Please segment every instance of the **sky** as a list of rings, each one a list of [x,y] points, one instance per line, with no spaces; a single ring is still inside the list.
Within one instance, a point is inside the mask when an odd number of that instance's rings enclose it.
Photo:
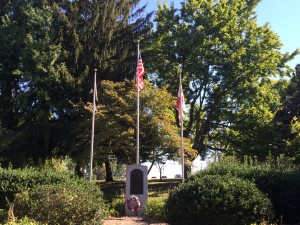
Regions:
[[[300,47],[300,28],[296,25],[300,23],[300,13],[298,12],[300,8],[300,0],[261,0],[261,1],[255,10],[256,12],[258,25],[263,25],[268,22],[272,30],[279,35],[281,41],[283,45],[281,52],[284,53],[288,52],[291,53]],[[168,161],[163,171],[163,175],[169,178],[173,178],[177,174],[181,174],[181,165],[176,162]],[[176,8],[180,7],[180,3],[183,0],[141,0],[141,5],[147,4],[146,12],[157,11],[157,2],[165,2],[169,3],[174,2]],[[207,163],[202,161],[198,157],[194,162],[195,166],[192,171],[196,171],[205,168]],[[154,166],[150,173],[148,177],[150,178],[154,176],[158,178],[159,174],[158,169]],[[300,63],[300,56],[297,56],[294,60],[289,63],[289,67],[295,68],[296,64]]]
[[[281,41],[283,45],[281,52],[284,53],[289,52],[291,53],[298,48],[300,48],[300,29],[297,25],[300,21],[300,15],[299,11],[300,7],[300,0],[261,0],[255,11],[257,15],[257,21],[259,25],[264,25],[267,21],[270,25],[272,30],[279,35]],[[176,8],[180,8],[180,3],[183,0],[141,0],[141,5],[147,4],[146,10],[149,12],[157,10],[157,2],[165,2],[169,3],[174,2]],[[300,63],[300,56],[298,56],[289,64],[293,69],[297,63]]]

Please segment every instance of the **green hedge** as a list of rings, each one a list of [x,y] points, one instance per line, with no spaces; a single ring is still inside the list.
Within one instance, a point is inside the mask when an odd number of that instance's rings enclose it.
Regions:
[[[229,174],[244,179],[250,180],[254,182],[258,188],[260,190],[268,196],[272,203],[276,220],[289,224],[295,224],[300,222],[300,168],[287,164],[287,160],[277,160],[277,164],[276,162],[262,164],[256,163],[250,160],[250,163],[240,163],[232,158],[227,158],[218,163],[211,164],[208,169],[200,171],[193,176],[190,180],[199,179],[208,175],[227,175]]]
[[[13,201],[14,194],[24,191],[28,190],[38,184],[51,184],[71,182],[72,183],[81,182],[83,181],[77,181],[77,179],[72,178],[69,173],[59,173],[52,169],[48,168],[37,169],[33,168],[13,169],[11,167],[7,169],[0,168],[0,208],[6,208],[7,204],[6,197],[9,201]]]
[[[208,175],[186,183],[175,189],[171,192],[166,204],[167,213],[166,213],[168,222],[172,225],[183,225],[187,224],[200,225],[204,224],[209,225],[238,225],[258,223],[267,221],[272,217],[271,202],[264,194],[257,189],[254,183],[232,176]]]
[[[36,202],[33,204],[40,204],[40,208],[47,207],[42,205],[43,203],[48,202],[42,197],[46,190],[42,188],[60,188],[61,193],[56,192],[57,196],[67,197],[62,195],[65,194],[69,196],[75,195],[68,200],[76,198],[75,202],[70,201],[72,204],[68,210],[74,211],[83,209],[87,213],[94,214],[88,219],[92,221],[93,218],[102,218],[105,214],[107,210],[107,206],[104,203],[102,193],[97,185],[91,183],[86,180],[74,177],[69,173],[56,172],[56,171],[50,168],[37,169],[33,168],[15,169],[10,168],[6,169],[0,168],[0,209],[8,210],[8,205],[6,199],[11,203],[14,201],[15,196],[22,196],[23,201],[26,195],[28,198],[26,202]],[[18,215],[20,219],[25,215],[32,215],[37,212],[38,208],[34,209],[27,205],[24,209],[25,214],[23,215],[19,210]],[[53,212],[57,213],[57,217],[61,217],[66,212],[67,208],[61,209],[53,207]],[[79,218],[79,216],[70,212],[71,216]],[[33,214],[28,214],[32,212],[25,211],[26,208],[31,209]],[[38,199],[43,199],[43,201],[38,202]],[[65,191],[61,191],[64,186]],[[28,217],[32,220],[36,218]],[[35,195],[31,195],[31,193],[35,193]],[[93,210],[97,207],[97,211]],[[36,221],[43,222],[43,221],[36,220]],[[52,221],[53,217],[49,220]],[[49,205],[51,205],[49,201]]]
[[[104,202],[102,193],[96,185],[83,185],[78,183],[77,185],[62,184],[44,185],[38,185],[28,191],[18,194],[15,199],[14,204],[14,215],[18,218],[22,218],[26,216],[31,219],[43,223],[54,225],[58,224],[62,225],[77,224],[96,224],[100,224],[103,219],[107,217],[107,206]]]

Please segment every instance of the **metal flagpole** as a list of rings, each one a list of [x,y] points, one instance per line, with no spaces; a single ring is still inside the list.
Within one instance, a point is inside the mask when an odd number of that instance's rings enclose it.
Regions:
[[[180,70],[179,77],[180,77],[179,81],[180,81],[180,110],[179,109],[180,116],[181,132],[181,153],[182,169],[182,182],[183,184],[185,179],[184,176],[184,149],[183,132],[183,108],[182,95],[183,93],[182,86],[181,69]]]
[[[94,140],[94,134],[95,120],[96,102],[96,96],[97,90],[96,81],[97,69],[95,69],[94,72],[94,80],[93,97],[93,106],[92,123],[91,141],[90,164],[90,174],[89,179],[90,183],[92,181],[93,173],[93,158]]]
[[[139,99],[139,76],[137,72],[136,73],[136,81],[137,89],[136,87],[137,91],[137,126],[136,143],[136,164],[139,164],[139,104],[140,106]],[[140,52],[139,46],[139,42],[138,40],[137,51],[137,66],[139,62]]]

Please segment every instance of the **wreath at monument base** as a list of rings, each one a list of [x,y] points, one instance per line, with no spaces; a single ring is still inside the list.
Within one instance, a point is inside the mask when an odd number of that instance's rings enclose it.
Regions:
[[[133,195],[131,197],[127,199],[126,203],[127,207],[130,211],[139,211],[140,209],[140,202],[137,196]],[[135,202],[135,205],[133,205],[133,202]]]

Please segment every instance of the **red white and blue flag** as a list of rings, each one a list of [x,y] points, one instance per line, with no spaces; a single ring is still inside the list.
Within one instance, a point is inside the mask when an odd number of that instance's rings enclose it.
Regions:
[[[180,83],[178,93],[178,97],[176,102],[178,111],[178,116],[179,120],[184,119],[186,114],[185,109],[185,102],[184,95],[182,90],[182,86]]]
[[[138,65],[136,71],[136,78],[137,90],[140,91],[144,88],[144,84],[143,77],[145,72],[144,71],[143,63],[141,57],[138,61]]]

